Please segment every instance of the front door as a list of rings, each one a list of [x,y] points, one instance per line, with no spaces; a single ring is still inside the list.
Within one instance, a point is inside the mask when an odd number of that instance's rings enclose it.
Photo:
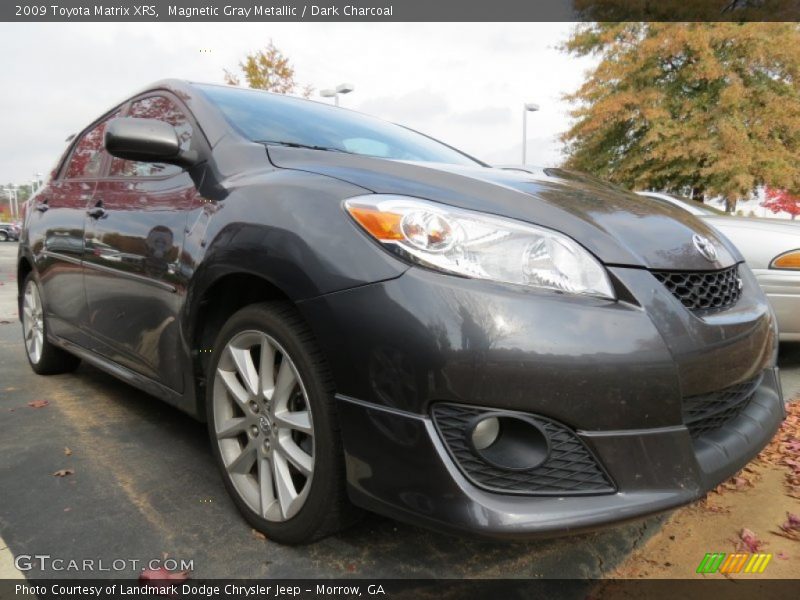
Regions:
[[[181,268],[181,255],[188,214],[196,195],[194,183],[187,173],[177,166],[129,161],[112,158],[108,176],[99,182],[86,216],[85,239],[85,286],[89,309],[89,329],[95,339],[93,350],[178,392],[183,388],[179,357],[181,345],[178,319],[187,282]],[[155,118],[169,123],[177,129],[183,146],[190,147],[193,128],[185,112],[174,99],[163,95],[153,95],[133,101],[127,116],[134,118]]]

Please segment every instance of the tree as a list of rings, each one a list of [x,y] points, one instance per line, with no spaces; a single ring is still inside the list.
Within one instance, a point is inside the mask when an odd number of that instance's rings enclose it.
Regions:
[[[783,190],[772,188],[766,188],[766,199],[760,204],[775,214],[782,212],[786,212],[790,214],[793,221],[800,213],[800,196],[791,194],[787,190]]]
[[[307,98],[312,94],[313,86],[301,86],[295,79],[295,71],[289,59],[270,41],[265,48],[249,54],[239,63],[240,74],[225,69],[224,81],[231,85],[241,85],[241,78],[244,77],[248,87],[283,94],[300,94]]]
[[[579,25],[561,49],[578,56],[595,55],[601,59],[578,90],[566,98],[574,103],[572,127],[562,136],[568,165],[635,189],[655,189],[688,194],[701,201],[708,195],[725,197],[727,211],[734,212],[737,199],[749,195],[762,183],[800,193],[800,26],[796,23],[586,23]]]

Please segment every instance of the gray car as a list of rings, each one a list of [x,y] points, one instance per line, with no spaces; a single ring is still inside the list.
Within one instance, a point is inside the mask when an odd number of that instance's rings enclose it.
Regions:
[[[11,241],[15,241],[19,239],[19,228],[12,223],[0,223],[0,242]]]
[[[719,230],[737,246],[752,270],[776,312],[782,341],[800,341],[800,224],[782,220],[733,216],[714,208],[668,194],[657,192],[638,192],[640,195],[666,202],[684,209]]]
[[[151,85],[93,121],[73,140],[50,178],[27,204],[17,269],[20,315],[29,365],[39,375],[66,373],[85,361],[207,422],[210,448],[227,490],[248,522],[272,542],[305,543],[351,524],[361,508],[434,528],[504,538],[570,533],[670,509],[701,497],[747,464],[772,438],[785,415],[777,369],[777,327],[772,310],[737,248],[706,223],[673,206],[651,202],[590,177],[559,169],[516,172],[493,168],[429,137],[354,111],[263,91],[169,80]]]

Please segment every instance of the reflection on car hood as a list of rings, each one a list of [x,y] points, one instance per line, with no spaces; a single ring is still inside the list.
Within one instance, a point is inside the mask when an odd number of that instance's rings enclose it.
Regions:
[[[397,161],[347,154],[271,146],[268,150],[270,161],[278,167],[302,170],[337,178],[378,193],[401,194],[432,200],[471,210],[481,211],[524,221],[558,230],[577,240],[605,263],[661,269],[686,270],[708,270],[729,266],[742,259],[734,247],[714,229],[679,208],[644,202],[637,196],[585,175],[558,169],[505,169]],[[709,262],[694,246],[692,239],[695,232],[713,240],[718,253],[717,261]]]

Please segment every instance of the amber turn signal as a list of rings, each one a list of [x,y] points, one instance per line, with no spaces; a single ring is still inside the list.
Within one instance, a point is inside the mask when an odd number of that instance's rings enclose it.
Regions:
[[[382,211],[369,207],[354,205],[347,205],[347,209],[349,213],[367,232],[380,241],[401,240],[405,238],[401,230],[401,225],[402,215],[394,213]]]
[[[775,258],[769,267],[776,269],[800,269],[800,250],[794,250],[781,255]]]

